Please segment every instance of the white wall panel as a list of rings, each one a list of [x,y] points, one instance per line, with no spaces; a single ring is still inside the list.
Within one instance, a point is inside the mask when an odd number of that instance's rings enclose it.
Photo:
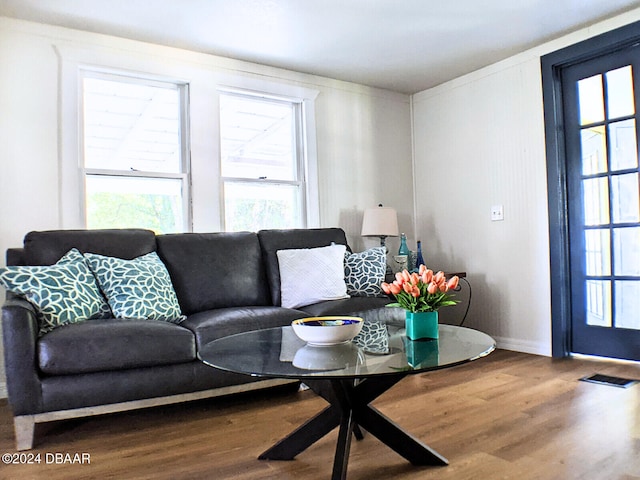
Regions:
[[[550,345],[550,306],[548,254],[548,225],[546,207],[546,176],[541,93],[538,60],[534,59],[485,76],[469,84],[452,88],[425,99],[416,98],[414,105],[415,147],[415,174],[418,184],[427,188],[430,194],[424,195],[417,189],[417,231],[424,243],[425,257],[433,267],[467,271],[474,295],[468,323],[498,337],[527,339],[542,347],[542,353],[550,353],[544,346]],[[503,204],[505,220],[490,221],[490,207]]]

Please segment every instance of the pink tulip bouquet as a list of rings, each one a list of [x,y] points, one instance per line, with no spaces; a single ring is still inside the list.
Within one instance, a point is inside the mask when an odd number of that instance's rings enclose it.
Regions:
[[[421,265],[418,273],[410,273],[406,270],[396,273],[396,280],[391,283],[382,282],[381,287],[386,294],[392,294],[397,302],[386,305],[390,307],[400,307],[410,312],[427,312],[436,311],[441,307],[454,305],[458,303],[448,292],[458,287],[459,278],[455,275],[447,281],[442,271],[435,273],[431,270]]]

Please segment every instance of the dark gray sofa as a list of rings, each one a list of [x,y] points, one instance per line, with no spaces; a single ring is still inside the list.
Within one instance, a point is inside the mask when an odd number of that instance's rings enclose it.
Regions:
[[[296,309],[280,307],[280,279],[276,252],[281,249],[322,247],[332,243],[347,244],[344,231],[337,228],[296,230],[267,230],[256,233],[189,233],[156,236],[152,231],[135,229],[113,230],[70,230],[31,232],[25,236],[23,247],[7,250],[7,265],[52,265],[71,249],[126,259],[131,259],[155,251],[167,267],[185,320],[178,324],[160,321],[111,319],[90,320],[59,327],[39,338],[34,308],[26,300],[9,293],[1,311],[8,398],[14,417],[16,449],[32,449],[36,423],[173,403],[233,393],[286,383],[278,380],[262,380],[210,368],[198,360],[197,349],[216,338],[244,331],[287,325],[296,318],[335,314],[363,316],[368,320],[386,322],[399,320],[397,309],[384,308],[389,299],[356,297],[318,303]]]

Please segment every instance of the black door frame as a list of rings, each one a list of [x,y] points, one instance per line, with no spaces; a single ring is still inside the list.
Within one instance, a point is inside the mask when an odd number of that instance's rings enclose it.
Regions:
[[[568,243],[569,238],[567,177],[561,77],[562,68],[590,59],[612,53],[640,42],[640,22],[636,22],[543,56],[541,62],[546,148],[549,224],[551,287],[552,357],[564,357],[571,353],[571,278]]]

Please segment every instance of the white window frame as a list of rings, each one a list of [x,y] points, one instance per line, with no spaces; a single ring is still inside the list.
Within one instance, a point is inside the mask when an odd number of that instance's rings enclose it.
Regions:
[[[293,180],[273,179],[265,177],[227,177],[220,174],[221,191],[222,197],[221,208],[223,229],[227,230],[224,192],[226,183],[240,183],[260,185],[270,185],[276,188],[280,185],[287,185],[297,187],[299,199],[301,224],[296,227],[301,228],[306,228],[308,223],[307,212],[307,173],[305,164],[304,137],[303,100],[299,99],[270,95],[245,90],[224,88],[219,88],[219,95],[231,95],[246,99],[263,99],[290,104],[293,108],[294,113],[295,145],[295,166],[296,176]]]
[[[300,200],[302,225],[298,228],[319,228],[319,208],[317,166],[317,154],[315,124],[315,100],[319,92],[314,90],[269,82],[251,82],[249,87],[245,79],[242,86],[236,86],[222,85],[218,86],[218,94],[230,94],[248,98],[256,98],[271,99],[295,104],[296,114],[296,158],[298,175],[296,180],[292,181],[228,177],[222,177],[221,156],[219,160],[220,223],[222,230],[226,230],[225,219],[225,210],[224,185],[225,181],[234,181],[259,184],[284,184],[300,186]]]
[[[173,179],[181,181],[183,219],[182,232],[192,231],[190,179],[189,138],[189,87],[187,83],[173,80],[134,74],[127,72],[86,67],[80,67],[79,72],[79,80],[78,84],[80,99],[78,106],[79,130],[79,156],[81,181],[81,217],[85,228],[87,224],[86,210],[87,202],[86,184],[85,179],[89,176],[102,176],[136,178]],[[85,125],[83,113],[84,78],[96,78],[134,84],[157,86],[165,88],[168,83],[177,88],[180,104],[180,172],[158,172],[138,170],[123,170],[94,168],[85,166],[84,151],[84,129]]]

